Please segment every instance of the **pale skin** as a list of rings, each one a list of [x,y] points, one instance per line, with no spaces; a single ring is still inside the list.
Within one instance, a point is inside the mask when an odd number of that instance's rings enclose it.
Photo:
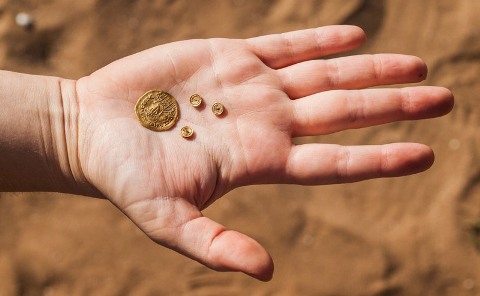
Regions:
[[[201,211],[229,191],[239,186],[267,183],[289,183],[311,185],[353,182],[373,178],[402,176],[424,171],[432,165],[434,157],[430,147],[415,143],[396,143],[374,146],[341,146],[333,144],[292,144],[293,137],[325,134],[397,121],[437,117],[448,113],[453,105],[453,95],[445,88],[428,86],[364,89],[375,86],[417,82],[426,78],[426,65],[418,57],[390,54],[351,56],[327,59],[321,57],[359,47],[366,39],[362,29],[350,26],[332,26],[242,40],[218,39],[184,41],[162,45],[119,60],[78,81],[0,71],[0,191],[55,191],[105,198],[111,201],[154,241],[185,255],[213,269],[223,271],[240,271],[261,280],[269,280],[273,273],[273,261],[265,249],[252,238],[223,226],[202,215]],[[173,95],[179,103],[181,115],[178,123],[168,132],[155,132],[142,127],[135,114],[134,107],[139,97],[151,89],[161,89]],[[190,105],[189,96],[198,92],[205,100],[199,110]],[[217,118],[209,109],[216,100],[225,106],[225,114]],[[188,141],[180,136],[180,127],[191,126],[196,134]]]

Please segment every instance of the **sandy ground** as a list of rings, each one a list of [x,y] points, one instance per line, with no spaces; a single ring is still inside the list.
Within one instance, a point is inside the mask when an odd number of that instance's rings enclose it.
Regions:
[[[260,283],[242,274],[214,272],[150,241],[125,217],[107,201],[48,193],[0,194],[0,295],[352,295],[480,295],[480,103],[477,97],[480,92],[480,1],[468,0],[341,0],[216,1],[82,0],[0,0],[0,68],[9,70],[78,78],[118,58],[158,44],[187,38],[227,37],[238,38],[331,24],[355,24],[363,27],[369,36],[368,44],[353,53],[395,52],[418,55],[429,64],[430,74],[426,83],[450,87],[458,99],[454,112],[443,118],[413,123],[405,122],[303,140],[345,144],[374,144],[398,141],[418,141],[432,146],[436,153],[436,165],[427,172],[416,176],[368,181],[354,184],[314,187],[288,186],[257,186],[238,189],[213,205],[204,213],[229,227],[248,233],[267,247],[276,262],[276,272],[272,282]],[[26,31],[16,25],[13,18],[20,11],[31,13],[36,22],[35,30]]]

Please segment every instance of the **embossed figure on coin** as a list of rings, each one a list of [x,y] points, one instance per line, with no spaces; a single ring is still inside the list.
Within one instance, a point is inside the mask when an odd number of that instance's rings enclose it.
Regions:
[[[214,103],[212,107],[212,111],[214,114],[218,116],[222,114],[224,110],[224,106],[220,103],[216,102],[217,103]]]
[[[202,98],[201,96],[197,94],[193,94],[190,98],[190,103],[195,107],[197,107],[201,105],[202,103]]]
[[[156,131],[166,131],[173,127],[179,119],[179,107],[177,102],[173,96],[166,92],[159,90],[150,90],[142,96],[139,99],[136,104],[135,109],[137,116],[144,127]]]
[[[192,136],[193,134],[193,130],[192,128],[188,126],[183,126],[181,130],[181,134],[184,138],[188,138]]]

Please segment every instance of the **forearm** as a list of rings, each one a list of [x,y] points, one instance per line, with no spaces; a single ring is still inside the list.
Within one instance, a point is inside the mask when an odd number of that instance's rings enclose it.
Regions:
[[[77,157],[77,124],[78,110],[75,100],[75,82],[54,77],[28,75],[4,71],[0,71],[0,191],[50,191],[92,195],[88,183],[82,174]]]

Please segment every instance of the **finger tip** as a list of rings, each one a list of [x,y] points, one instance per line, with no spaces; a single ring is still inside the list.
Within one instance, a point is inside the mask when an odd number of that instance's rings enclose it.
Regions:
[[[431,107],[433,111],[433,116],[436,117],[445,115],[449,113],[453,110],[455,102],[454,96],[452,92],[448,89],[444,87],[435,87],[435,91],[433,97],[432,95],[432,99],[433,103],[431,103]]]
[[[419,86],[421,87],[409,88],[409,89],[414,91],[411,96],[412,115],[412,119],[419,119],[439,117],[445,115],[449,113],[453,110],[455,102],[454,96],[452,92],[448,89],[443,87],[431,86]]]
[[[417,57],[413,57],[413,61],[414,65],[412,68],[415,70],[414,74],[418,82],[425,80],[427,78],[428,74],[428,67],[427,65],[421,58]]]
[[[322,35],[328,36],[334,40],[335,40],[336,44],[342,44],[343,50],[347,50],[354,49],[362,45],[366,41],[367,37],[365,31],[360,27],[353,25],[331,25],[333,26],[321,27],[317,28]]]
[[[273,277],[274,269],[274,264],[272,259],[270,255],[265,251],[263,258],[259,258],[259,260],[257,260],[256,265],[251,269],[255,271],[251,273],[246,273],[249,275],[261,281],[266,282],[270,281]]]
[[[271,280],[273,276],[274,268],[273,260],[267,251],[255,240],[245,235],[235,231],[226,231],[221,234],[221,239],[212,251],[215,252],[215,262],[213,265],[214,269],[226,271],[240,271],[254,278],[265,282]]]
[[[265,282],[272,280],[274,269],[274,264],[272,259],[270,255],[259,243],[249,237],[243,246],[240,247],[244,249],[241,251],[243,259],[239,267],[240,270],[248,275]]]
[[[360,45],[366,42],[367,38],[366,32],[361,28],[362,27],[352,25],[348,25],[352,39],[356,44]]]
[[[398,144],[389,145],[389,161],[388,161],[390,170],[389,177],[394,177],[410,175],[420,173],[429,169],[433,165],[435,158],[433,150],[427,145],[415,143],[396,143]]]
[[[421,165],[418,167],[420,172],[424,171],[432,167],[434,163],[435,159],[435,155],[433,149],[426,145],[421,144],[421,148],[422,147],[418,153],[418,161]]]
[[[439,87],[441,101],[440,99],[442,113],[447,114],[452,111],[455,104],[455,100],[454,95],[452,91],[444,87]]]
[[[353,33],[359,34],[357,35],[359,36],[366,36],[366,34],[362,27],[356,25],[346,24],[344,25],[339,25],[342,26],[345,30],[349,30]]]
[[[409,144],[410,148],[406,155],[408,155],[408,159],[404,162],[404,166],[403,171],[407,174],[414,174],[422,172],[428,170],[433,164],[435,160],[435,156],[433,151],[428,145],[420,144],[413,143]]]
[[[393,58],[387,61],[392,64],[385,63],[385,64],[395,70],[392,73],[393,77],[403,76],[405,80],[402,82],[407,83],[413,83],[420,82],[426,79],[428,75],[428,66],[420,57],[411,55],[393,54],[386,54],[384,56]]]

